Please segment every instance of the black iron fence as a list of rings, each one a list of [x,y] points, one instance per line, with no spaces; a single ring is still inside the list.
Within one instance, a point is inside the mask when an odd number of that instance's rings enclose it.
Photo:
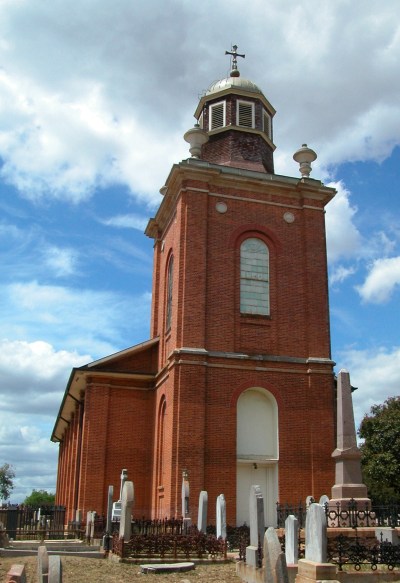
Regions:
[[[61,506],[44,506],[39,509],[34,507],[26,506],[10,505],[5,507],[0,508],[0,522],[10,539],[37,540],[64,538],[65,534],[64,524],[65,518],[65,507]]]
[[[394,528],[400,526],[400,505],[396,504],[390,504],[383,506],[374,506],[372,507],[368,504],[356,502],[353,498],[344,507],[339,503],[332,505],[326,502],[325,507],[328,528],[336,528],[340,527],[344,528],[377,527],[389,527]],[[284,528],[286,519],[289,515],[293,515],[297,517],[300,529],[304,528],[307,510],[307,505],[301,502],[297,505],[283,504],[277,503],[277,522],[278,528]]]
[[[207,534],[198,531],[196,527],[192,527],[186,534],[180,534],[168,532],[160,532],[156,534],[132,534],[129,541],[125,542],[118,534],[114,534],[112,542],[112,549],[113,553],[125,559],[131,558],[148,557],[157,557],[162,559],[169,558],[177,559],[204,558],[215,558],[223,559],[227,557],[227,542],[221,538]]]
[[[352,538],[341,535],[328,541],[328,562],[338,565],[339,572],[343,570],[343,567],[348,566],[358,571],[364,568],[368,568],[375,570],[380,566],[385,566],[388,570],[392,570],[396,567],[400,567],[400,545],[394,545],[390,542],[384,541],[382,535],[380,541],[356,537]]]

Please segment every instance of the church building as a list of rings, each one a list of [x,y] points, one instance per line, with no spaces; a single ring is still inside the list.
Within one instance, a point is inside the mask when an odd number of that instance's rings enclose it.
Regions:
[[[182,516],[181,489],[183,472],[187,472],[190,486],[189,516],[196,522],[199,492],[208,491],[210,524],[215,521],[215,498],[223,492],[226,499],[228,525],[248,523],[249,486],[259,484],[264,494],[266,525],[276,524],[276,501],[294,503],[329,493],[334,482],[335,414],[335,391],[330,339],[324,208],[336,192],[309,176],[311,162],[317,155],[304,144],[293,156],[300,164],[300,177],[281,176],[274,173],[273,107],[258,86],[240,75],[237,65],[237,47],[233,47],[231,76],[211,84],[195,110],[196,125],[184,135],[193,156],[173,165],[161,191],[162,200],[155,217],[151,218],[144,233],[154,240],[154,259],[150,340],[72,370],[51,437],[59,446],[59,456],[56,503],[67,506],[67,520],[74,520],[76,510],[106,514],[108,485],[113,485],[118,499],[121,469],[126,468],[135,488],[134,517],[160,518]]]

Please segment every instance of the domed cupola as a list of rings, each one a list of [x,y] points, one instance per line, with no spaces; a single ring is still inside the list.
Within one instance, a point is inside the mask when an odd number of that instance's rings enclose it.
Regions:
[[[251,81],[240,76],[237,66],[237,58],[246,56],[237,53],[237,46],[233,45],[232,52],[225,52],[232,56],[232,69],[229,77],[212,83],[200,101],[195,113],[199,126],[208,134],[208,140],[202,145],[200,158],[211,163],[222,165],[270,173],[274,173],[273,154],[275,147],[273,143],[272,121],[275,111],[258,86]]]

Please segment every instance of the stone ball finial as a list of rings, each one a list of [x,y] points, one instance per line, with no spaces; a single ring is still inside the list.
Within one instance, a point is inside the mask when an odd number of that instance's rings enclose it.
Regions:
[[[299,170],[303,178],[308,178],[310,174],[312,169],[311,162],[313,162],[317,159],[317,155],[315,151],[309,148],[308,148],[307,144],[303,144],[301,148],[294,153],[293,158],[300,166]]]
[[[200,158],[202,145],[208,141],[209,137],[208,135],[204,130],[200,128],[199,124],[195,124],[195,126],[189,130],[184,134],[184,140],[190,144],[189,152],[190,151],[192,157],[196,158]]]

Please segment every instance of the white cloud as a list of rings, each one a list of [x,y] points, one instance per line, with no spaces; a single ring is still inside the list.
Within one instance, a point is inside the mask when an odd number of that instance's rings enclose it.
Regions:
[[[341,283],[350,276],[354,274],[356,270],[355,267],[345,267],[340,265],[333,268],[332,272],[329,277],[329,281],[331,285],[335,285],[337,283]]]
[[[56,413],[61,396],[72,367],[82,365],[92,360],[90,355],[80,355],[76,352],[69,352],[65,350],[56,351],[49,343],[41,341],[30,342],[0,340],[0,369],[2,381],[0,391],[2,398],[2,411],[25,413],[39,413],[43,415]]]
[[[353,223],[353,219],[358,209],[350,205],[350,193],[341,182],[328,184],[337,189],[337,194],[327,206],[326,211],[327,253],[329,262],[334,263],[340,259],[345,258],[353,258],[358,255],[362,246],[362,241],[361,234]]]
[[[131,343],[147,339],[150,304],[149,293],[138,297],[130,296],[128,297],[118,293],[71,288],[51,285],[42,285],[35,281],[26,283],[18,283],[4,286],[0,289],[3,300],[0,306],[0,316],[2,320],[2,333],[4,337],[36,340],[41,329],[48,340],[56,347],[85,353],[89,352],[96,358],[116,351]]]
[[[64,277],[72,275],[76,271],[77,255],[77,251],[73,249],[55,247],[50,245],[44,252],[46,265],[56,277]]]
[[[400,394],[400,347],[396,347],[388,348],[382,347],[380,348],[365,350],[360,350],[350,349],[340,353],[337,358],[338,362],[337,370],[344,368],[350,371],[351,379],[351,385],[358,387],[357,391],[353,392],[353,401],[356,424],[358,428],[364,414],[368,412],[373,404],[381,403],[391,396],[396,396]]]
[[[384,258],[375,260],[363,284],[356,288],[362,298],[366,302],[370,302],[379,304],[387,302],[391,297],[395,290],[400,284],[400,256],[398,257]]]
[[[143,232],[146,227],[148,222],[148,218],[141,217],[135,214],[127,214],[125,215],[119,215],[112,217],[108,219],[100,219],[100,222],[105,225],[121,228],[131,228],[136,229]]]
[[[115,183],[126,184],[142,201],[159,202],[158,191],[171,164],[189,155],[181,134],[192,124],[198,95],[214,80],[225,75],[230,66],[223,52],[234,36],[247,58],[240,65],[243,75],[256,81],[277,109],[275,133],[278,150],[276,161],[277,172],[297,173],[292,154],[305,140],[321,154],[313,175],[318,176],[318,169],[347,160],[383,159],[400,140],[399,77],[397,73],[397,58],[400,48],[399,30],[393,15],[397,9],[397,0],[388,0],[378,8],[374,0],[366,0],[361,8],[348,0],[321,5],[320,0],[308,0],[294,9],[290,0],[267,6],[265,2],[255,1],[247,11],[245,21],[236,18],[241,2],[231,1],[192,3],[173,0],[164,4],[156,0],[133,6],[129,0],[120,0],[117,11],[111,4],[104,3],[94,11],[91,0],[82,0],[77,11],[58,0],[44,4],[21,1],[17,3],[5,1],[0,6],[2,30],[0,83],[3,97],[0,109],[0,155],[3,159],[2,175],[30,198],[49,196],[79,201],[90,196],[97,187]],[[229,40],[221,38],[219,23],[222,18],[229,33]]]

